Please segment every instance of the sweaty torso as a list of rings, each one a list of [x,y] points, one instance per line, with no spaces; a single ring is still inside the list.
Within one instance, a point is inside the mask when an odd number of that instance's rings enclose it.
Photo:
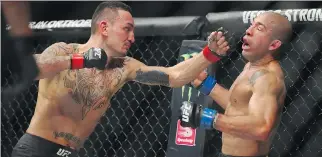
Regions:
[[[244,70],[238,77],[232,86],[229,91],[230,95],[229,99],[229,103],[225,111],[225,115],[236,116],[240,116],[247,115],[248,113],[249,102],[252,95],[253,94],[252,89],[252,82],[257,78],[264,74],[262,73],[271,72],[276,73],[277,77],[283,77],[282,72],[277,63],[271,63],[267,66],[250,69],[248,69],[248,65],[246,65]],[[268,141],[263,142],[263,141],[250,140],[237,137],[223,132],[222,135],[222,152],[225,154],[240,156],[240,155],[244,156],[251,155],[251,156],[268,154],[270,147],[270,145],[273,139],[279,124],[280,118],[279,117]],[[280,107],[282,107],[283,101],[285,94],[285,88],[278,99]]]
[[[109,68],[103,71],[95,69],[66,70],[61,72],[53,78],[40,80],[39,85],[38,98],[34,115],[27,132],[42,137],[59,144],[72,147],[78,149],[83,146],[84,142],[93,131],[101,118],[110,106],[110,98],[125,84],[128,73],[126,66],[124,64],[128,57],[111,60],[109,64]]]

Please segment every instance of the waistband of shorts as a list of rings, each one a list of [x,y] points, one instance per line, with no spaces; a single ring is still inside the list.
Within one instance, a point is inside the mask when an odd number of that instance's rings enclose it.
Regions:
[[[220,152],[219,157],[268,157],[268,155],[264,155],[254,156],[238,156],[228,155],[221,153]]]
[[[77,151],[74,149],[70,148],[70,147],[55,143],[44,138],[31,134],[26,132],[21,139],[21,141],[26,142],[28,142],[37,144],[37,147],[40,149],[44,150],[49,153],[57,153],[57,151],[61,149],[69,151],[73,154],[77,154]]]

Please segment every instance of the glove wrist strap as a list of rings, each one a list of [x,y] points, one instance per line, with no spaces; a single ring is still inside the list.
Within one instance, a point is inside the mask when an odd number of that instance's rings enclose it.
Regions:
[[[212,129],[213,127],[213,123],[217,115],[217,111],[212,109],[206,108],[202,111],[202,112],[200,124],[200,126],[205,128],[206,129]]]
[[[220,58],[216,55],[213,53],[212,52],[208,46],[204,46],[206,47],[203,49],[203,54],[206,59],[211,62],[214,63],[218,62],[221,58]]]
[[[211,76],[207,76],[207,78],[203,81],[199,87],[196,88],[202,93],[206,95],[209,95],[217,82],[215,78]]]
[[[73,54],[71,58],[71,69],[80,69],[84,68],[84,57],[82,55],[78,54]]]

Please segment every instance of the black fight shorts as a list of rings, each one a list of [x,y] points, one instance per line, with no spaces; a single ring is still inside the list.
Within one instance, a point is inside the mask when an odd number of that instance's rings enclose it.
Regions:
[[[226,155],[222,153],[221,154],[220,152],[218,157],[244,157],[242,156],[238,156]],[[268,155],[264,155],[262,156],[251,156],[254,157],[268,157]]]
[[[11,157],[76,157],[78,153],[74,150],[68,147],[57,144],[40,137],[26,133],[20,138],[20,139],[16,145],[13,149],[13,153],[12,151]]]

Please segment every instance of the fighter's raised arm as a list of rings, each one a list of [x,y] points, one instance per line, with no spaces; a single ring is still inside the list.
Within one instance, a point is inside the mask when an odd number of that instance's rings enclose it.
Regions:
[[[34,57],[36,60],[37,65],[40,71],[39,75],[38,75],[37,79],[40,79],[54,76],[55,75],[61,71],[65,70],[70,68],[71,58],[70,59],[70,54],[74,53],[74,50],[72,46],[62,42],[60,42],[52,45],[47,48],[40,54],[35,54]]]
[[[160,85],[172,87],[180,87],[190,82],[197,77],[199,73],[207,68],[210,64],[215,63],[221,58],[215,54],[224,56],[229,48],[228,44],[224,37],[222,32],[213,32],[209,37],[208,45],[197,55],[192,58],[178,64],[174,66],[170,67],[148,66],[138,61],[133,59],[134,61],[129,64],[132,69],[128,79],[132,80],[149,85]]]
[[[104,69],[107,62],[107,56],[104,50],[99,48],[92,48],[87,51],[83,53],[79,53],[77,47],[73,44],[67,44],[63,42],[59,42],[52,45],[47,48],[40,54],[35,54],[34,56],[38,67],[40,72],[36,79],[49,78],[54,76],[58,73],[64,70],[71,69],[75,69],[90,68],[95,67],[102,70]]]

